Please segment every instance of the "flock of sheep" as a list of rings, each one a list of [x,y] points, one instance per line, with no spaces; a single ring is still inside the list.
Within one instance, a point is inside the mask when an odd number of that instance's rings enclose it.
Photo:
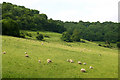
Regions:
[[[75,62],[71,59],[67,59],[67,62],[73,63]],[[83,68],[82,67],[81,72],[85,72],[87,71]],[[82,62],[78,61],[78,64],[82,65],[82,64]],[[93,69],[92,65],[91,67],[90,65],[90,69]],[[83,63],[85,66],[86,64],[87,63]]]
[[[67,62],[73,63],[75,62],[71,59],[67,59]],[[53,61],[51,59],[47,59],[47,63],[51,63]],[[83,68],[82,67],[81,72],[85,72],[87,71]],[[26,53],[28,52],[25,52],[25,57],[29,57],[30,56]],[[78,64],[82,65],[82,62],[78,61]],[[88,68],[93,69],[93,67],[91,66]],[[6,54],[6,51],[4,51],[3,54]],[[39,63],[41,63],[41,60],[38,60]],[[86,65],[86,63],[83,63],[83,65]]]

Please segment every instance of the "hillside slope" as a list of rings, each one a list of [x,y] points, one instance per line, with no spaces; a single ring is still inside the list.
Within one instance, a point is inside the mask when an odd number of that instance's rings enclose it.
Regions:
[[[64,42],[60,40],[61,34],[49,32],[40,32],[49,36],[51,37],[49,38],[45,38],[45,41],[41,41],[28,39],[19,38],[8,36],[3,36],[2,39],[2,50],[7,52],[6,53],[2,55],[2,67],[3,71],[2,72],[3,78],[117,78],[118,74],[118,51],[114,49],[105,48],[103,47],[97,46],[97,44],[92,42],[86,41],[86,43],[81,43],[77,42],[71,43]],[[84,65],[80,65],[76,62],[78,61],[85,62],[88,64]],[[85,68],[86,69],[86,73],[82,73],[80,70],[81,68]],[[49,64],[48,64],[46,60],[48,59],[50,59],[54,62]],[[65,60],[70,59],[74,60],[74,63],[70,63]],[[25,53],[23,52],[27,52],[30,57],[28,58],[25,57]],[[32,33],[33,39],[35,39],[35,32],[29,32]],[[89,69],[89,66],[93,66],[95,68],[93,69]],[[39,58],[41,61],[41,63],[38,63]],[[43,43],[43,45],[40,44]],[[98,55],[101,54],[101,56]]]

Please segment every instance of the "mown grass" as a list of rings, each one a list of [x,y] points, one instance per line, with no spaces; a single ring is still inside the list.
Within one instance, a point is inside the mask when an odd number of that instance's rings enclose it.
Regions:
[[[38,41],[35,37],[38,34],[35,32],[27,31],[27,32],[32,34],[32,35],[31,39],[26,39],[13,37],[7,36],[3,36],[2,42],[3,46],[2,45],[2,50],[7,52],[7,53],[2,55],[2,66],[3,75],[2,73],[3,78],[117,78],[118,76],[118,50],[116,49],[111,49],[98,46],[98,44],[93,42],[86,41],[86,43],[73,42],[69,43],[61,41],[60,36],[61,38],[61,34],[50,32],[40,32],[41,34],[50,36],[50,38],[44,38],[44,41]],[[86,65],[81,65],[77,64],[77,61],[85,62],[88,64]],[[54,62],[49,64],[48,64],[46,60],[49,58]],[[74,61],[74,63],[70,63],[66,61],[68,59],[73,59]],[[80,70],[81,68],[85,68],[87,72],[83,73]],[[30,57],[28,58],[26,58],[24,52],[27,52]],[[93,66],[95,68],[93,69],[89,69],[89,66]],[[41,63],[38,63],[39,58],[41,61]],[[41,45],[42,42],[45,44]],[[101,56],[98,55],[101,54]]]

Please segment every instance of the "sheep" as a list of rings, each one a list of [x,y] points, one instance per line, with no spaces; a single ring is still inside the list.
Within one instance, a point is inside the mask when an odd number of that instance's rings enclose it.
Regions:
[[[27,53],[25,56],[25,57],[29,57]]]
[[[74,62],[71,58],[70,61],[70,63],[73,63]]]
[[[40,44],[43,45],[43,43]]]
[[[6,54],[5,50],[3,53],[4,54]]]
[[[69,58],[68,60],[67,58],[67,62],[70,62]]]
[[[41,63],[41,60],[38,60],[39,63]]]
[[[90,69],[93,69],[92,65],[91,67],[90,65]]]
[[[78,64],[82,64],[79,60],[78,63]]]
[[[49,59],[47,59],[47,63],[53,62]]]
[[[82,63],[85,65],[86,65],[86,63]]]
[[[86,72],[86,70],[82,68],[81,71],[82,72]]]
[[[27,52],[24,53],[27,54]]]

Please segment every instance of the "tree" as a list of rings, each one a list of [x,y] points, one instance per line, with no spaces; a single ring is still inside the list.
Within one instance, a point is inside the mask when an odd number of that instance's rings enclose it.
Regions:
[[[64,41],[69,42],[73,41],[71,40],[71,36],[68,32],[64,32],[62,35],[61,39]]]
[[[117,45],[118,48],[120,48],[120,42],[118,42]]]
[[[3,19],[2,22],[2,34],[5,35],[13,36],[18,37],[20,36],[20,31],[18,25],[14,20],[10,19]]]
[[[76,29],[75,28],[71,37],[72,41],[76,41],[79,42],[80,40],[80,32]]]

